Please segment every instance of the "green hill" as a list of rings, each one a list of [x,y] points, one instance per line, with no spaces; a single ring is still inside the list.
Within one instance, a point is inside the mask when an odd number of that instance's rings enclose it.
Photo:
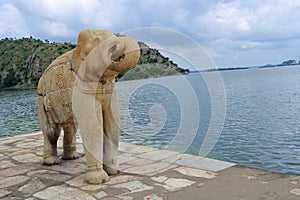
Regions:
[[[32,88],[36,87],[39,79],[46,68],[55,58],[72,49],[75,48],[75,44],[67,43],[48,42],[47,40],[43,41],[31,37],[29,38],[16,39],[8,38],[0,40],[0,88]],[[168,58],[161,55],[158,50],[150,48],[144,42],[139,42],[141,49],[141,56],[136,68],[118,76],[118,80],[125,80],[142,79],[146,78],[180,74],[185,74],[189,72],[188,70],[180,68]]]

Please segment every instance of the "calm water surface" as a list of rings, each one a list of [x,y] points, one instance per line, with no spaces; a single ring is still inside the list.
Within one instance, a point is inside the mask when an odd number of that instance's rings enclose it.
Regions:
[[[291,173],[300,174],[300,67],[294,67],[290,68],[284,68],[262,69],[238,71],[224,72],[223,77],[225,85],[227,98],[227,115],[223,131],[219,140],[213,151],[211,152],[211,156],[229,161],[236,162],[243,165],[261,168],[284,173]]]
[[[260,168],[277,172],[300,175],[300,66],[294,67],[274,68],[228,71],[221,72],[226,94],[226,116],[224,126],[217,142],[213,149],[208,155],[208,157],[234,162],[246,166]],[[118,88],[121,111],[121,140],[161,148],[165,148],[175,137],[182,122],[198,125],[191,143],[186,150],[186,152],[197,156],[211,121],[211,104],[210,94],[200,74],[191,74],[183,77],[168,77],[162,79],[170,82],[180,89],[182,79],[189,83],[193,93],[185,99],[192,99],[195,94],[200,112],[192,112],[187,116],[182,114],[182,108],[191,106],[191,102],[178,97],[173,90],[161,84],[155,84],[159,78],[145,81],[130,81],[118,83]],[[40,130],[38,122],[36,106],[36,90],[27,90],[23,91],[0,91],[0,137],[34,132]],[[186,128],[186,132],[193,131]]]
[[[38,121],[36,100],[37,100],[36,90],[7,90],[3,91],[0,91],[0,137],[10,136],[28,133],[36,132],[40,130],[40,127]]]

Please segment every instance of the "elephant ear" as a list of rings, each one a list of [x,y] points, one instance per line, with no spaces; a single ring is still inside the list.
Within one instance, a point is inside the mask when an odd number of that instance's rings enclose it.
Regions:
[[[110,66],[108,68],[113,71],[120,72],[124,72],[129,70],[135,67],[138,62],[140,55],[140,50],[139,46],[135,40],[129,37],[118,37],[125,45],[125,50],[123,55],[112,55],[112,60],[113,58],[114,62],[110,64]]]
[[[96,30],[88,29],[81,31],[78,36],[77,43],[77,45],[73,51],[72,60],[72,69],[77,73],[82,62],[93,49],[94,48],[100,43],[106,39],[113,35],[113,33],[107,30]]]

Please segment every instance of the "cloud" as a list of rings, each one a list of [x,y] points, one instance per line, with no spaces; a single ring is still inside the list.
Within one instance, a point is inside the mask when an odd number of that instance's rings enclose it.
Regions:
[[[188,67],[192,69],[203,69],[214,68],[215,66],[211,59],[203,47],[196,41],[192,38],[180,32],[169,29],[161,28],[149,27],[147,28],[135,29],[124,32],[127,35],[136,39],[140,41],[144,41],[145,42],[152,47],[157,49],[166,56],[171,57],[173,61],[179,64],[184,63],[183,67]]]
[[[251,31],[251,28],[249,22],[251,17],[249,12],[247,9],[243,9],[240,4],[239,1],[235,1],[227,3],[218,2],[215,7],[211,8],[203,18],[202,22],[211,29],[208,31],[216,32],[218,37],[225,36],[231,37],[235,35],[236,34],[242,34]]]
[[[27,28],[24,24],[24,21],[19,10],[14,6],[10,4],[6,3],[4,3],[0,8],[0,36],[5,37],[18,37],[23,36],[24,32],[28,32]]]
[[[99,1],[93,0],[79,0],[75,1],[69,0],[62,1],[56,0],[34,0],[30,1],[22,0],[15,0],[11,2],[19,11],[22,16],[27,28],[29,29],[34,36],[44,38],[42,39],[46,39],[56,40],[54,39],[63,40],[70,39],[74,41],[74,38],[76,38],[76,34],[86,26],[90,26],[94,25],[90,22],[94,22],[97,17],[97,9],[101,6]]]
[[[274,51],[278,52],[283,49],[289,49],[289,55],[297,48],[294,44],[298,44],[300,37],[300,1],[296,0],[207,0],[163,0],[159,1],[145,0],[120,0],[116,1],[104,0],[21,0],[2,0],[0,4],[0,37],[25,37],[30,35],[42,39],[48,39],[52,41],[67,41],[76,42],[78,32],[86,28],[103,29],[108,29],[114,32],[120,32],[143,27],[163,27],[176,30],[194,39],[208,50],[210,56],[216,59],[218,65],[228,65],[232,63],[229,58],[249,52],[249,55],[264,54],[256,57],[257,62],[262,62],[259,58]]]

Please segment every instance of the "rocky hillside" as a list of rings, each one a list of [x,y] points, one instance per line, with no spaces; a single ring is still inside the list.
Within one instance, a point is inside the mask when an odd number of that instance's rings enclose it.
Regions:
[[[76,46],[70,43],[62,43],[50,42],[46,40],[44,41],[30,37],[30,38],[15,39],[7,38],[0,40],[0,88],[27,88],[36,87],[39,79],[46,68],[55,58],[72,49]],[[160,54],[158,50],[150,48],[145,43],[139,42],[141,49],[141,56],[137,67],[130,71],[119,75],[118,80],[128,80],[162,76],[188,73],[189,71],[178,67],[177,64]]]
[[[19,88],[24,87],[36,87],[38,81],[46,67],[57,57],[70,50],[76,46],[69,43],[50,43],[46,40],[45,42],[41,41],[42,40],[31,38],[24,38],[16,40],[5,38],[0,41],[0,87],[5,88],[14,86]]]

